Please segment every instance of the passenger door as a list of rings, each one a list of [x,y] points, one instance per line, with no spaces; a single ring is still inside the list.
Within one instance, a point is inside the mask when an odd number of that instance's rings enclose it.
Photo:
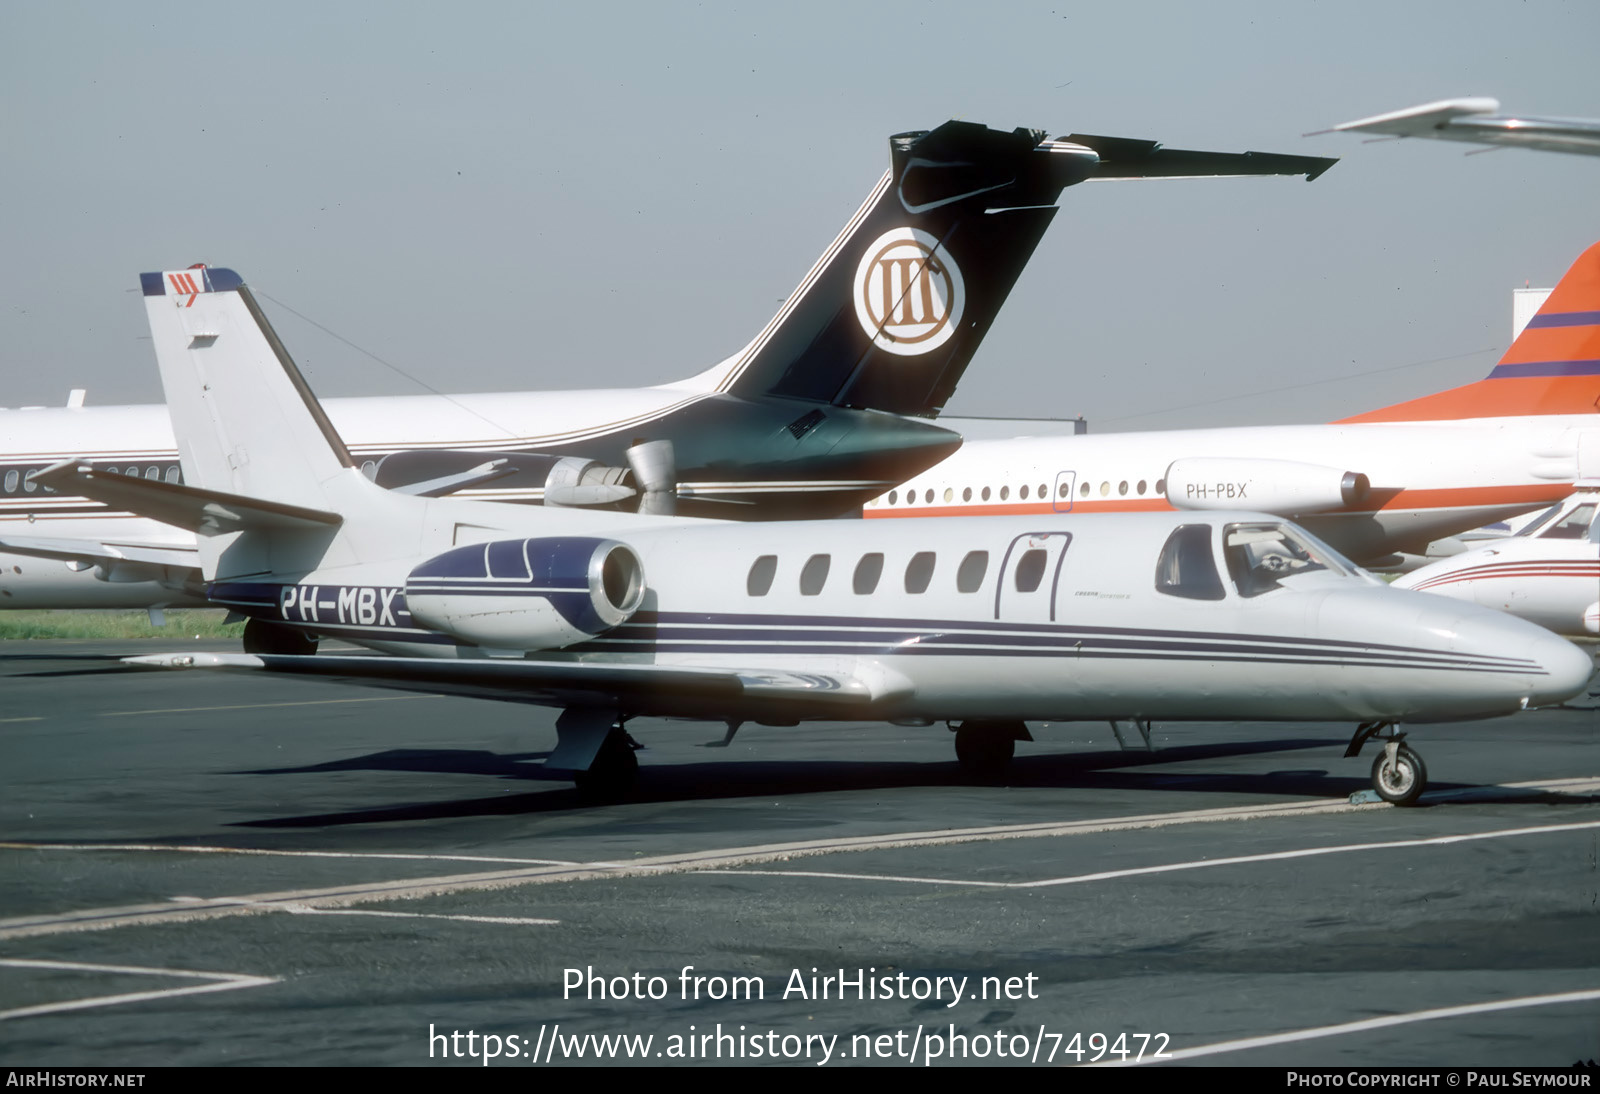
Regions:
[[[1002,558],[995,600],[995,619],[1011,622],[1053,622],[1055,618],[1055,598],[1071,535],[1064,532],[1034,532],[1016,536],[1008,546]]]

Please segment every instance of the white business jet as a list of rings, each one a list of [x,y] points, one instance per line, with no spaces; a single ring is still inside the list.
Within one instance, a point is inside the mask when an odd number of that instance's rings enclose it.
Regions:
[[[1002,766],[1030,720],[1149,719],[1345,719],[1361,722],[1350,749],[1397,724],[1500,715],[1573,696],[1590,676],[1590,658],[1553,634],[1498,612],[1387,588],[1290,523],[1246,512],[999,518],[972,521],[743,523],[515,506],[387,492],[367,480],[237,277],[215,269],[202,291],[175,296],[170,274],[144,279],[152,336],[184,466],[185,484],[135,478],[69,460],[39,473],[38,481],[188,528],[200,535],[200,561],[212,599],[287,628],[343,638],[402,656],[166,655],[134,659],[148,664],[262,669],[412,690],[462,694],[561,707],[551,766],[574,770],[590,785],[615,786],[635,773],[625,722],[640,714],[781,726],[808,720],[945,721],[955,726],[958,757],[978,769]],[[1426,782],[1422,761],[1392,731],[1373,767],[1377,791],[1394,802],[1413,802]]]
[[[329,400],[328,411],[357,462],[379,485],[410,492],[568,506],[625,507],[742,519],[841,515],[947,455],[961,444],[960,435],[924,420],[941,410],[1057,210],[1061,190],[1083,181],[1171,176],[1301,174],[1313,179],[1336,161],[1328,158],[1173,150],[1153,142],[1079,135],[1053,139],[1031,130],[998,131],[970,122],[950,123],[889,138],[891,167],[775,316],[745,348],[697,377],[649,388]],[[99,468],[180,482],[180,462],[165,409],[159,406],[81,407],[0,411],[0,552],[0,607],[156,607],[200,596],[193,537],[35,480],[37,470],[66,457],[89,459]],[[195,295],[213,288],[204,268],[176,272],[169,291]]]
[[[1328,424],[1222,428],[971,441],[946,460],[868,503],[863,512],[869,518],[1211,510],[1244,506],[1292,518],[1344,553],[1373,567],[1400,568],[1404,555],[1422,555],[1431,542],[1560,501],[1581,478],[1600,477],[1600,243],[1580,256],[1486,379]]]
[[[1509,612],[1568,637],[1592,638],[1600,634],[1600,480],[1580,482],[1573,495],[1541,514],[1520,532],[1423,567],[1396,579],[1395,586],[1448,596]]]

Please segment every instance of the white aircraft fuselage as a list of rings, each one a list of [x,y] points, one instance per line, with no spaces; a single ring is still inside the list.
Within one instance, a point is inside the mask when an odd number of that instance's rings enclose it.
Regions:
[[[967,442],[956,454],[868,503],[862,515],[869,518],[935,516],[1197,510],[1229,505],[1286,514],[1349,556],[1367,561],[1402,552],[1421,553],[1430,542],[1554,502],[1569,494],[1576,479],[1600,473],[1600,413],[1455,420],[1220,428]],[[1371,485],[1363,499],[1347,504],[1338,489],[1344,473],[1363,474]],[[1281,482],[1287,464],[1312,465],[1329,473],[1297,482]],[[1170,481],[1175,468],[1183,480]]]

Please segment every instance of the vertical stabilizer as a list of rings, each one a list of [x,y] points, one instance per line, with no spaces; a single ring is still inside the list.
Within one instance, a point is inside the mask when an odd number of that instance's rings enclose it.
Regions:
[[[1584,252],[1553,290],[1490,374],[1484,380],[1344,419],[1349,423],[1428,421],[1536,415],[1600,414],[1600,242]]]
[[[192,267],[186,270],[140,275],[149,324],[185,480],[192,487],[271,503],[369,519],[319,531],[255,530],[201,537],[201,562],[207,580],[250,573],[277,573],[386,558],[421,501],[383,491],[364,477],[242,279],[230,269]]]

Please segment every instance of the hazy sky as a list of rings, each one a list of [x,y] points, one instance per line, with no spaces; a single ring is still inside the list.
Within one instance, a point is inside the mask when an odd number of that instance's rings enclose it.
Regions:
[[[236,268],[254,287],[319,394],[416,393],[419,387],[282,308],[275,300],[441,391],[631,386],[687,377],[737,349],[758,330],[858,205],[887,164],[887,135],[959,117],[991,125],[1150,138],[1177,147],[1343,156],[1324,178],[1090,184],[1065,191],[1058,216],[948,408],[952,414],[1088,416],[1095,429],[1325,420],[1484,376],[1507,344],[1513,287],[1552,283],[1600,232],[1600,159],[1426,142],[1365,143],[1351,135],[1301,136],[1342,121],[1447,96],[1490,94],[1518,112],[1600,116],[1600,3],[1573,2],[1073,3],[535,4],[93,4],[10,2],[0,6],[0,207],[0,405],[56,404],[81,385],[93,404],[160,400],[136,274],[202,262]]]

